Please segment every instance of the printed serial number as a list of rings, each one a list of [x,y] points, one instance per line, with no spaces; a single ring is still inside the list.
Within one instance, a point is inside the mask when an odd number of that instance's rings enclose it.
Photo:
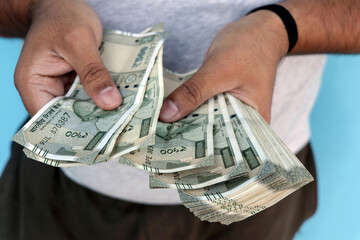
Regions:
[[[64,112],[60,119],[57,122],[50,131],[51,133],[55,135],[59,130],[64,125],[65,125],[66,122],[70,119],[70,115],[66,112]]]

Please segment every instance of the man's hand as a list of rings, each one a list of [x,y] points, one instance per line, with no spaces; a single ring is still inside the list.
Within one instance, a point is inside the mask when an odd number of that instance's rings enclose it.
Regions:
[[[288,46],[287,32],[280,18],[273,13],[268,11],[259,11],[244,17],[237,21],[229,24],[219,31],[212,43],[206,55],[202,66],[195,75],[172,93],[165,99],[160,118],[162,121],[169,122],[180,119],[196,109],[201,104],[209,98],[219,93],[228,92],[259,111],[262,116],[270,123],[270,112],[275,76],[278,63],[287,52]]]
[[[26,36],[23,48],[15,72],[15,84],[20,94],[24,104],[30,115],[34,115],[39,109],[56,96],[64,95],[71,84],[75,76],[74,71],[78,74],[85,89],[88,94],[98,106],[106,110],[111,110],[119,106],[122,100],[120,93],[102,62],[98,49],[102,38],[102,25],[96,13],[85,1],[79,0],[64,0],[60,1],[52,0],[40,0],[33,6],[31,14],[31,26]]]

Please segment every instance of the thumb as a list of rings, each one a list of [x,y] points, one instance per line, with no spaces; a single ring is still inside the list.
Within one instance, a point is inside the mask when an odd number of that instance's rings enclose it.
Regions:
[[[209,75],[209,72],[200,70],[192,76],[189,80],[185,82],[175,90],[164,100],[162,108],[160,114],[160,120],[166,122],[171,122],[179,120],[187,115],[192,112],[204,102],[211,97],[222,91],[222,89],[217,88],[216,83],[215,85],[214,77]]]
[[[93,42],[90,40],[84,41],[85,37],[80,41],[74,41],[68,49],[66,49],[65,58],[72,65],[79,76],[85,90],[90,97],[95,103],[96,105],[105,110],[112,110],[120,106],[122,99],[121,95],[117,87],[103,63],[95,40]]]

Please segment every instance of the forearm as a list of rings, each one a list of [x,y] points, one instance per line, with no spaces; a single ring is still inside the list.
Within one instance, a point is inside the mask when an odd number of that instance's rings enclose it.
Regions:
[[[28,30],[30,26],[31,20],[31,9],[37,0],[0,0],[0,36],[11,37],[25,37]]]
[[[289,0],[281,3],[286,8],[287,8],[293,16],[298,26],[298,42],[290,53],[295,54],[320,53],[360,53],[360,1],[356,0]]]

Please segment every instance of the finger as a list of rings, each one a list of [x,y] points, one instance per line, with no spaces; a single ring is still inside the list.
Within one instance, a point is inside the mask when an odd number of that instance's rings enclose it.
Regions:
[[[81,32],[73,33],[68,36],[64,48],[63,57],[72,65],[79,76],[85,90],[96,105],[105,110],[111,110],[119,107],[122,101],[120,93],[110,75],[102,62],[96,41],[94,36],[92,36],[87,32]]]
[[[183,84],[172,92],[164,101],[160,114],[160,120],[167,122],[177,121],[192,112],[204,102],[211,97],[223,91],[227,88],[226,84],[219,83],[217,80],[218,76],[218,73],[214,72],[209,67],[205,66],[200,68],[196,74]]]

